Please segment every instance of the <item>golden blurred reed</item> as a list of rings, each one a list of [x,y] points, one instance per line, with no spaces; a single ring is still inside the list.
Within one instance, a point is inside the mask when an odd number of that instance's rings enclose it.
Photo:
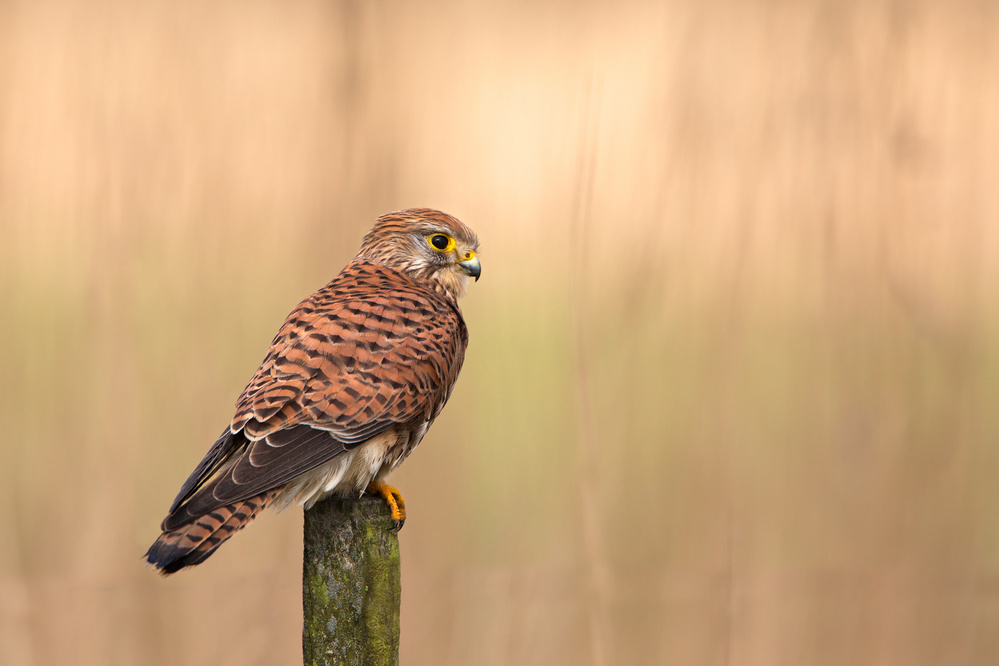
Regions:
[[[999,307],[993,293],[999,281],[999,16],[989,2],[627,2],[623,3],[151,2],[0,3],[0,521],[0,664],[286,664],[300,659],[300,511],[265,516],[199,568],[162,581],[139,564],[175,491],[218,432],[285,313],[346,263],[376,214],[412,205],[441,207],[474,226],[483,241],[484,276],[464,301],[473,343],[454,397],[425,443],[396,477],[412,510],[404,533],[403,664],[982,664],[999,662],[999,409]]]

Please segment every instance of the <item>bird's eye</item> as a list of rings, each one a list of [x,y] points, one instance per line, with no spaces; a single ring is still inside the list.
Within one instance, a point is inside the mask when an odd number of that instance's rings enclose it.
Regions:
[[[447,236],[442,234],[435,234],[429,237],[429,241],[434,248],[441,251],[448,251],[453,249],[455,245],[454,240]]]

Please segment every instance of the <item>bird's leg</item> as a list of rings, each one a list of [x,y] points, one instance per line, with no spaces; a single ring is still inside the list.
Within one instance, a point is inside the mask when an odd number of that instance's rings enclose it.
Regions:
[[[404,500],[399,490],[379,480],[375,480],[370,483],[366,489],[367,493],[380,496],[385,499],[391,511],[391,516],[396,525],[397,530],[401,529],[406,519],[406,512]]]

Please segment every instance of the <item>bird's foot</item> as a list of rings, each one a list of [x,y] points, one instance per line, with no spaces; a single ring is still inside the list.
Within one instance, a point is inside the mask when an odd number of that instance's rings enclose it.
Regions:
[[[405,502],[399,490],[381,481],[373,481],[366,489],[367,493],[380,496],[385,499],[391,511],[391,516],[394,522],[396,531],[401,530],[406,518]]]

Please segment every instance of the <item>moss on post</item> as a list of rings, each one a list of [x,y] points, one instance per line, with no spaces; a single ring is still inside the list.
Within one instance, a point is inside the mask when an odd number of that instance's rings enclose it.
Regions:
[[[303,579],[303,657],[305,666],[360,666],[398,664],[399,630],[401,592],[399,544],[389,510],[383,499],[365,496],[358,499],[328,498],[305,512]]]

